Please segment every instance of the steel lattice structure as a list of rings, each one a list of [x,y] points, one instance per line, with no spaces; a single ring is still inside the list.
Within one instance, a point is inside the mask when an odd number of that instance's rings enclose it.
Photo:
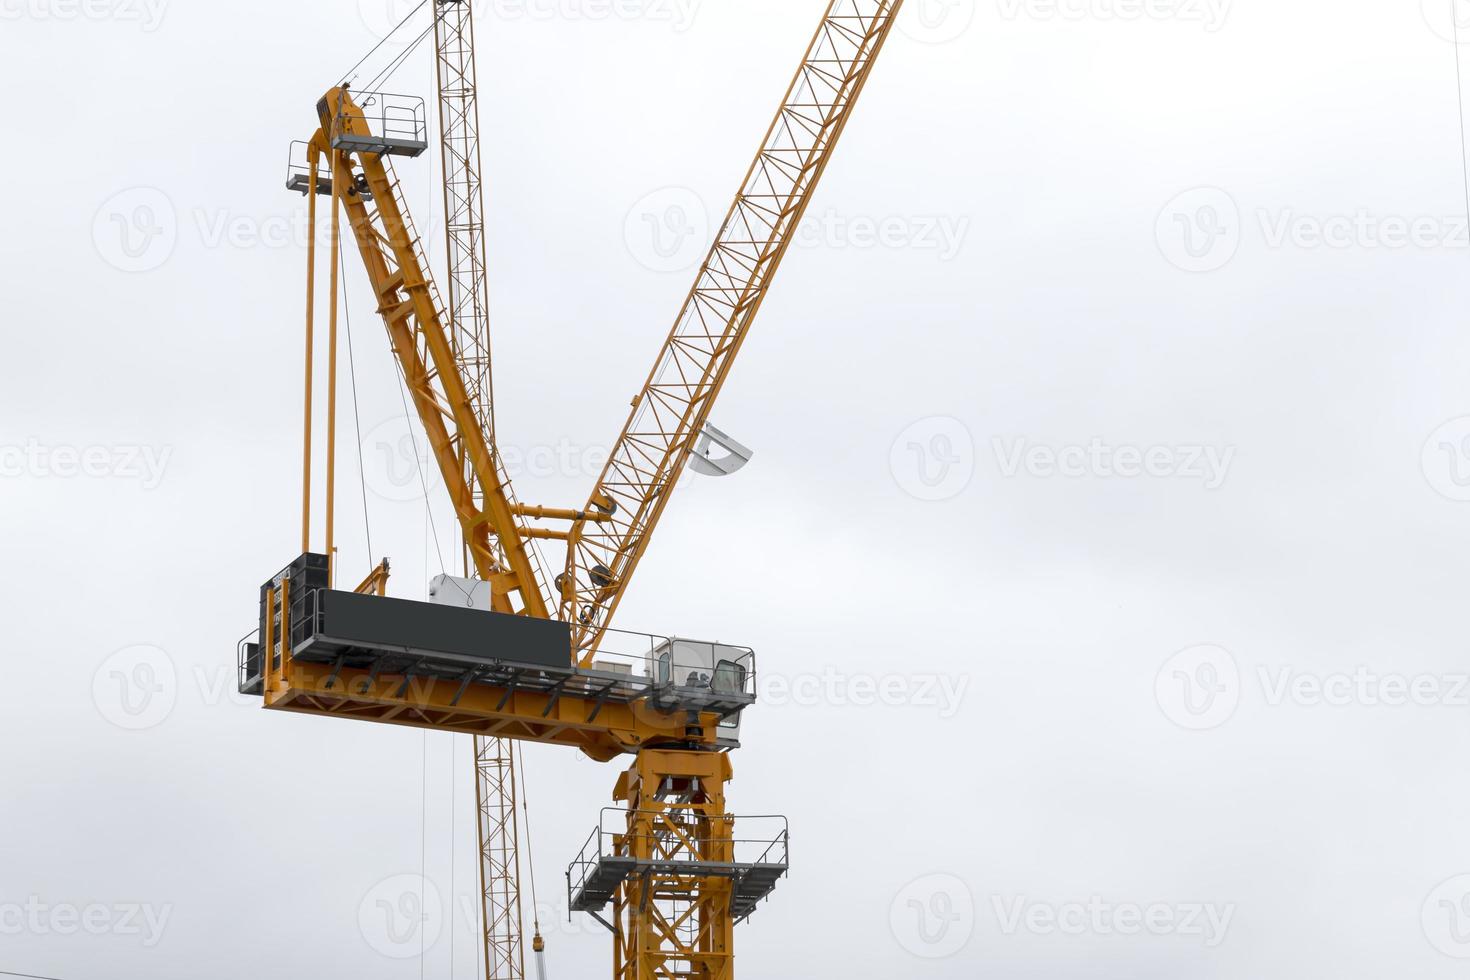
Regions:
[[[719,736],[723,721],[755,700],[717,687],[674,690],[648,673],[639,679],[593,664],[593,657],[755,317],[902,5],[902,0],[831,0],[584,510],[523,507],[516,500],[495,449],[471,3],[434,0],[451,302],[442,302],[387,154],[423,152],[427,138],[390,135],[386,104],[375,109],[379,133],[345,87],[333,88],[317,105],[321,128],[309,143],[309,173],[287,179],[292,188],[333,197],[333,221],[346,214],[395,354],[461,526],[469,570],[490,584],[494,610],[545,620],[557,611],[569,665],[518,670],[502,659],[467,671],[454,684],[415,676],[416,667],[313,662],[287,641],[316,622],[292,623],[289,576],[263,590],[261,693],[267,708],[475,734],[486,967],[490,978],[523,977],[515,808],[516,775],[508,738],[575,746],[596,760],[634,755],[613,796],[626,807],[626,825],[613,854],[599,854],[580,900],[586,912],[612,902],[615,980],[733,980],[735,923],[786,871],[784,862],[738,860],[725,791],[732,765]],[[536,538],[567,540],[567,562],[549,594],[532,543]],[[570,520],[568,532],[526,527],[527,519]]]
[[[832,0],[686,299],[589,500],[588,511],[599,511],[609,519],[574,526],[560,596],[559,617],[572,623],[587,663],[618,605],[735,358],[763,302],[879,52],[893,26],[903,0]]]
[[[473,4],[459,0],[436,0],[434,15],[436,65],[444,203],[448,304],[447,313],[455,357],[482,431],[486,434],[507,497],[511,489],[496,447],[483,187],[480,146]],[[524,975],[523,916],[520,886],[519,836],[513,743],[505,739],[476,737],[474,741],[484,967],[487,980],[520,980]],[[485,492],[467,458],[461,462],[466,484],[474,488],[480,510],[485,509]],[[525,587],[542,594],[545,581],[533,546],[527,549],[536,580]],[[472,560],[466,544],[465,574],[473,572]]]
[[[503,738],[478,737],[474,739],[476,755],[476,796],[479,834],[481,899],[485,973],[489,980],[516,980],[524,976],[524,957],[522,911],[520,897],[519,830],[516,814],[517,787],[513,742]]]

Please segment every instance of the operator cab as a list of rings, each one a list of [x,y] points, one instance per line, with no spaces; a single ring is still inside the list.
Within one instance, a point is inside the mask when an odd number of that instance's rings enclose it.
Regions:
[[[675,637],[661,641],[650,653],[648,671],[653,681],[655,703],[668,704],[721,711],[722,716],[718,739],[721,747],[739,747],[741,712],[736,710],[726,714],[723,709],[733,699],[748,695],[752,681],[752,654],[745,648]]]

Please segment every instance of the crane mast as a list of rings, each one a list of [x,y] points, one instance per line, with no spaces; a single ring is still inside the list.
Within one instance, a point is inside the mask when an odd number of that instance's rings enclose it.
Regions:
[[[507,498],[515,500],[496,445],[482,171],[481,166],[473,4],[462,0],[436,0],[434,14],[437,88],[444,203],[449,327],[455,359],[481,430],[485,433]],[[503,737],[474,737],[474,767],[483,957],[486,980],[521,980],[524,976],[523,911],[521,903],[517,777],[513,742]],[[473,489],[478,508],[484,511],[486,490],[467,455],[460,458],[464,482]],[[526,550],[536,577],[530,587],[541,593],[545,582],[533,545]],[[468,540],[464,550],[465,576],[475,573]]]
[[[902,0],[832,0],[811,42],[642,389],[633,397],[630,415],[593,490],[587,509],[604,519],[573,524],[565,570],[559,577],[559,618],[573,624],[575,643],[584,663],[590,663],[602,635],[621,600],[690,453],[766,295],[881,48],[893,26]]]

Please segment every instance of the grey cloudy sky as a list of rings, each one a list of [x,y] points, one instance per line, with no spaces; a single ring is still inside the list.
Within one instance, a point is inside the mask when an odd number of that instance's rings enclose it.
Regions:
[[[687,479],[619,616],[625,628],[724,639],[757,649],[766,701],[747,716],[732,808],[791,817],[794,872],[739,936],[741,976],[1136,978],[1455,977],[1470,957],[1469,670],[1463,612],[1470,538],[1470,336],[1464,316],[1469,256],[1450,0],[910,0],[717,411],[716,422],[757,453],[734,479]],[[0,970],[75,980],[472,976],[474,884],[468,745],[456,737],[268,714],[232,692],[235,641],[252,626],[258,583],[292,557],[297,543],[304,203],[282,189],[287,140],[309,136],[316,98],[397,19],[392,1],[0,0],[0,75],[5,101],[0,388],[0,578],[9,627],[0,650]],[[582,501],[823,5],[819,0],[485,0],[479,38],[501,437],[522,497],[562,506]],[[375,553],[394,558],[396,593],[421,597],[453,530],[438,494],[427,526],[393,368],[358,268],[348,267],[364,480]],[[526,750],[538,889],[554,978],[606,972],[609,937],[591,920],[568,921],[562,874],[608,803],[617,768],[537,746]],[[368,567],[356,432],[343,447],[343,567]],[[424,229],[438,228],[429,156],[400,166]],[[399,933],[379,913],[398,913],[427,879],[424,928]],[[429,96],[431,67],[418,58],[392,87]]]

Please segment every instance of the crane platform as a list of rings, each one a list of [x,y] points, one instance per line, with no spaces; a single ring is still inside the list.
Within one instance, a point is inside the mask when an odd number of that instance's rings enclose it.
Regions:
[[[428,149],[428,136],[424,101],[421,97],[380,93],[372,93],[360,97],[361,120],[368,125],[351,125],[355,117],[347,115],[345,99],[330,133],[331,147],[351,153],[417,157]]]
[[[265,695],[263,636],[274,635],[271,669],[281,664],[280,622],[285,611],[291,660],[329,668],[328,687],[338,684],[338,675],[351,676],[364,688],[383,680],[396,679],[398,697],[411,697],[427,686],[448,684],[456,692],[451,707],[474,685],[487,685],[501,691],[548,696],[553,701],[574,700],[599,706],[646,704],[662,713],[685,712],[715,713],[722,721],[721,736],[738,739],[738,727],[728,721],[756,701],[754,653],[749,648],[621,631],[608,631],[589,667],[577,662],[569,624],[471,607],[328,589],[326,556],[305,553],[261,587],[260,625],[238,645],[239,689],[244,695]],[[286,610],[281,609],[281,592],[287,591]]]
[[[606,908],[624,882],[631,878],[659,879],[664,878],[727,879],[732,883],[731,914],[737,923],[749,917],[789,871],[789,834],[783,817],[727,817],[732,826],[765,826],[771,832],[746,839],[704,837],[682,823],[658,822],[662,814],[654,815],[654,830],[641,843],[623,827],[622,831],[602,825],[592,834],[583,850],[567,872],[569,908],[573,911],[596,913]],[[723,850],[730,860],[704,860],[693,855],[687,844],[698,839],[701,847]],[[626,823],[629,813],[625,809],[604,810],[604,822]]]
[[[287,175],[285,185],[286,189],[304,196],[310,193],[312,188],[309,144],[300,140],[291,142],[288,160]],[[333,190],[333,179],[324,165],[316,174],[315,191],[319,196],[331,197]],[[373,200],[371,188],[363,180],[347,190],[365,200]]]

